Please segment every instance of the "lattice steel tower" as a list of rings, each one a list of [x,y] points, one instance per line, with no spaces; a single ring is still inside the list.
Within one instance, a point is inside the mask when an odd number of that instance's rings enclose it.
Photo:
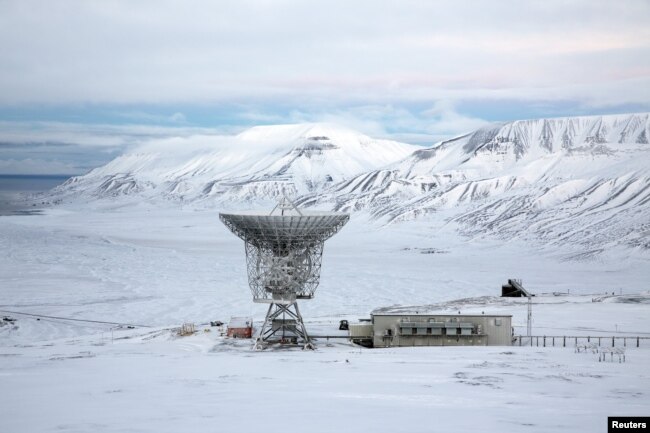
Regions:
[[[255,348],[260,349],[267,343],[276,341],[287,342],[301,340],[304,348],[313,348],[298,308],[297,299],[312,299],[320,280],[320,272],[324,241],[338,232],[349,219],[349,214],[328,212],[308,212],[300,210],[285,196],[276,207],[268,214],[248,212],[219,214],[221,221],[236,235],[245,241],[245,247],[249,285],[255,302],[269,304],[265,320],[255,343]]]

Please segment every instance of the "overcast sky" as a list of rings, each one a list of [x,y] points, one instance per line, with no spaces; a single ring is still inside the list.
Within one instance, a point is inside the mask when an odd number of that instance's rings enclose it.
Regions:
[[[252,125],[320,121],[339,123],[371,135],[426,145],[476,128],[487,122],[528,118],[650,111],[650,1],[383,1],[144,1],[58,1],[0,0],[0,173],[35,172],[79,173],[102,163],[150,136],[233,132]]]

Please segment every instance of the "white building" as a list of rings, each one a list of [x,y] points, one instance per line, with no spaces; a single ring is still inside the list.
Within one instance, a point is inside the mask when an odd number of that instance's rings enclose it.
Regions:
[[[464,346],[468,345],[495,346],[508,346],[512,344],[512,315],[451,315],[429,314],[371,314],[371,322],[365,322],[350,325],[350,338],[357,343],[374,347],[425,346]]]

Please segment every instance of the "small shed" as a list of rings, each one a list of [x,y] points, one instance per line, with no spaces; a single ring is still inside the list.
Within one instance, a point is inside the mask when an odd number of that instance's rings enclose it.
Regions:
[[[228,325],[227,332],[227,337],[238,338],[252,338],[252,318],[248,317],[231,317]]]

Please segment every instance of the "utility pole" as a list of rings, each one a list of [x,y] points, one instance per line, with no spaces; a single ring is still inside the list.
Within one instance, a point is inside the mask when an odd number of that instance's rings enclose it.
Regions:
[[[526,297],[528,301],[527,320],[527,336],[531,338],[532,332],[532,300],[531,296]]]

